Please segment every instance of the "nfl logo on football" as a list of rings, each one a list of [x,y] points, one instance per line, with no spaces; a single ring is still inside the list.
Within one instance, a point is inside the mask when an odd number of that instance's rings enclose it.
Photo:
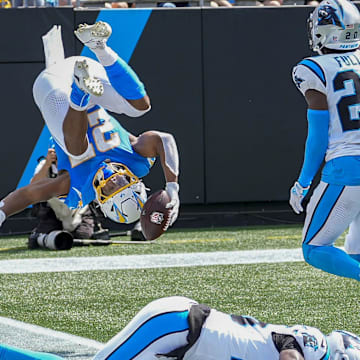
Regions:
[[[150,221],[155,224],[159,225],[163,222],[164,218],[164,214],[159,212],[153,212],[150,216]]]

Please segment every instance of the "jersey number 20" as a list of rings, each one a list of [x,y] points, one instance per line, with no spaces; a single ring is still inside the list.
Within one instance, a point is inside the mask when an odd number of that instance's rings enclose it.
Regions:
[[[336,91],[345,89],[347,83],[349,82],[353,84],[355,91],[353,94],[341,97],[337,105],[338,112],[340,120],[342,125],[343,131],[359,130],[360,126],[360,78],[358,74],[352,70],[351,70],[338,73],[334,79],[334,90]]]

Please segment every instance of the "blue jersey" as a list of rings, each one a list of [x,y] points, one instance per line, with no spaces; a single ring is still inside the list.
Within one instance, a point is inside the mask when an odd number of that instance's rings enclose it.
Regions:
[[[88,110],[88,117],[89,121],[87,135],[89,143],[89,147],[85,157],[74,157],[67,155],[57,143],[55,148],[58,160],[58,169],[68,171],[70,175],[70,189],[64,202],[71,208],[75,208],[83,206],[94,200],[96,196],[93,184],[93,180],[96,173],[104,165],[103,161],[108,160],[123,164],[128,167],[131,172],[140,178],[147,175],[155,159],[146,158],[140,155],[135,152],[130,143],[129,134],[116,120],[101,107],[95,106]]]

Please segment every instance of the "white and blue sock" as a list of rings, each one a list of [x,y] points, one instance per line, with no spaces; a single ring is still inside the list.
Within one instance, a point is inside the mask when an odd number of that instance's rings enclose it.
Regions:
[[[90,97],[90,95],[79,88],[75,82],[76,81],[73,81],[71,94],[70,95],[70,106],[74,109],[78,111],[82,111],[86,110],[89,103]]]
[[[106,71],[111,84],[116,91],[127,100],[137,100],[143,98],[146,94],[144,85],[139,78],[133,69],[110,48],[106,45],[104,49],[95,49],[93,50],[97,57],[99,61],[104,67]]]
[[[303,244],[303,252],[306,262],[315,267],[327,272],[335,275],[354,279],[360,281],[360,263],[354,259],[341,249],[333,246],[318,246]]]

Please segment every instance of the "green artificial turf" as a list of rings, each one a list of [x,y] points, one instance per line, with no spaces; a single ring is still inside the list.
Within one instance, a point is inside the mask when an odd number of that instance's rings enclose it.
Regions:
[[[290,263],[187,267],[106,271],[66,272],[22,274],[0,274],[0,315],[104,342],[114,335],[145,305],[150,301],[163,296],[180,295],[191,297],[226,312],[251,315],[262,321],[292,325],[298,323],[319,327],[324,333],[336,329],[344,329],[360,334],[360,324],[358,320],[360,291],[357,281],[337,277],[318,270],[302,262]],[[273,226],[267,227],[183,230],[170,230],[152,244],[73,247],[70,251],[27,250],[25,237],[0,238],[0,260],[42,257],[90,256],[145,254],[263,249],[298,248],[301,244],[301,226]],[[129,237],[120,237],[116,239],[130,241]],[[343,243],[343,238],[338,245]]]
[[[296,263],[214,266],[183,268],[146,269],[117,271],[104,271],[0,275],[0,315],[105,342],[122,328],[140,308],[150,301],[163,296],[180,295],[187,296],[208,304],[226,312],[251,315],[266,322],[292,324],[300,323],[318,327],[326,333],[335,328],[348,330],[360,334],[360,325],[358,318],[360,307],[359,300],[359,287],[357,282],[329,275],[300,262]]]
[[[247,227],[215,229],[175,230],[171,229],[151,244],[125,244],[105,246],[95,246],[73,247],[70,251],[33,250],[29,251],[27,248],[27,241],[25,237],[18,237],[14,238],[8,237],[0,238],[0,259],[8,259],[50,257],[81,256],[99,256],[114,255],[147,254],[192,252],[226,251],[258,249],[293,248],[301,247],[301,232],[302,228],[299,226],[276,226],[264,227]],[[122,241],[130,241],[130,236],[124,237],[115,237],[111,240]],[[339,245],[343,242],[340,240]]]

